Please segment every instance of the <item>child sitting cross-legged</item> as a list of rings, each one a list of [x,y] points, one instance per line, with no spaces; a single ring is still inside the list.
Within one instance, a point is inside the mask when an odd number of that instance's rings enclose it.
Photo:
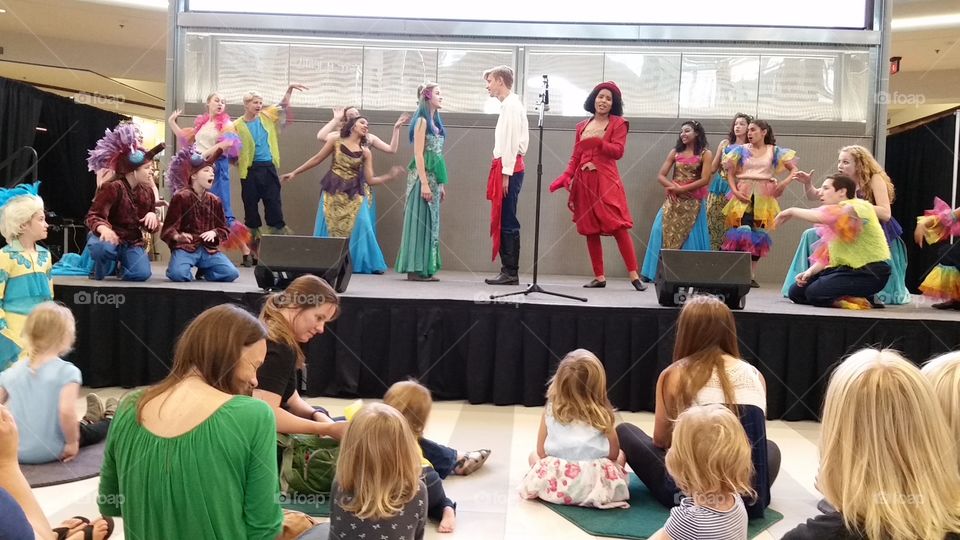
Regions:
[[[118,401],[112,397],[105,405],[94,393],[87,396],[87,413],[82,420],[78,419],[75,408],[81,382],[81,371],[73,364],[60,358],[73,347],[75,335],[75,323],[73,315],[67,307],[53,302],[45,302],[38,305],[27,318],[23,330],[28,356],[0,374],[0,401],[10,409],[20,433],[18,457],[20,463],[37,464],[60,460],[67,462],[75,458],[81,447],[97,443],[104,440]]]
[[[692,406],[678,416],[674,429],[672,444],[666,455],[666,467],[684,496],[679,506],[672,508],[664,527],[650,540],[679,540],[709,538],[717,540],[746,540],[748,515],[741,495],[754,497],[751,481],[753,470],[750,444],[738,417],[723,405]]]
[[[168,173],[174,191],[160,237],[170,246],[171,258],[166,274],[171,281],[186,282],[193,280],[192,270],[195,266],[207,281],[218,282],[232,282],[240,276],[235,266],[220,250],[230,235],[222,202],[218,197],[210,192],[215,177],[214,164],[222,152],[218,150],[205,160],[191,145],[182,149],[171,162]]]
[[[629,496],[627,477],[623,468],[624,458],[614,426],[614,410],[607,396],[605,371],[598,358],[587,350],[580,349],[569,352],[559,365],[549,385],[546,409],[541,419],[536,452],[530,456],[531,470],[527,473],[520,486],[520,496],[527,499],[539,498],[552,503],[607,508],[627,508]]]

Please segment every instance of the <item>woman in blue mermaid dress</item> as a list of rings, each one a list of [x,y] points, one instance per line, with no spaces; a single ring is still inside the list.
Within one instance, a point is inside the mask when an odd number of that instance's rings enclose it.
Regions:
[[[838,172],[849,176],[859,183],[857,197],[865,199],[876,207],[891,253],[891,274],[884,289],[874,298],[880,304],[900,305],[910,303],[912,297],[905,284],[907,260],[905,245],[901,237],[903,231],[901,226],[891,214],[890,208],[895,196],[895,190],[891,180],[869,151],[863,147],[854,145],[845,147],[840,150],[838,161]],[[795,281],[796,276],[810,267],[809,258],[812,254],[812,245],[820,238],[812,227],[804,232],[782,287],[782,293],[786,298],[790,287]],[[817,190],[810,185],[810,178],[805,178],[807,197],[811,199],[820,199]]]
[[[388,267],[377,239],[376,230],[377,213],[375,195],[370,186],[365,185],[362,205],[357,215],[353,231],[350,237],[349,246],[353,272],[363,274],[383,274]],[[337,137],[344,123],[361,115],[356,107],[334,108],[334,117],[318,131],[317,138],[323,141]],[[367,147],[389,154],[394,154],[398,151],[400,127],[409,120],[410,115],[404,112],[395,123],[390,143],[388,144],[374,134],[367,134]],[[321,198],[313,233],[315,237],[325,237],[329,236],[323,206],[324,202]],[[377,176],[370,184],[380,183],[384,180]]]

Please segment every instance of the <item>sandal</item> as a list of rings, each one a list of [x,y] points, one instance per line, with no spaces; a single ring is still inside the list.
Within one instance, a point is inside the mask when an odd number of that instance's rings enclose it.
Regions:
[[[58,527],[52,529],[52,532],[56,534],[56,540],[65,540],[72,533],[83,531],[86,527],[90,525],[90,520],[83,516],[74,516],[68,519],[71,520],[76,520],[81,522],[74,527],[70,527],[63,525],[67,520]]]
[[[104,516],[89,524],[83,529],[83,540],[94,540],[95,524],[100,521],[104,521],[107,525],[107,529],[103,539],[105,540],[110,538],[114,530],[115,524],[112,518]]]
[[[464,476],[470,475],[483,466],[491,453],[490,449],[483,449],[465,453],[463,457],[455,463],[453,473],[457,475]]]

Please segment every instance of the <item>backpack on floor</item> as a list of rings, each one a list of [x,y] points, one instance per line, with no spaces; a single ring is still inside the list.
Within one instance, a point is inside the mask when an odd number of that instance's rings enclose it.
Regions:
[[[282,459],[279,473],[281,491],[285,493],[318,494],[330,493],[334,478],[339,451],[339,442],[330,438],[311,435],[293,435],[279,434],[278,443],[282,450]]]

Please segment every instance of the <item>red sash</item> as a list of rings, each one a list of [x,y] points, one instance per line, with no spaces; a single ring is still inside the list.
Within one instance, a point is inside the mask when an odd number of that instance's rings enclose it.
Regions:
[[[493,243],[492,260],[496,260],[499,253],[500,243],[500,234],[503,198],[506,196],[503,189],[503,181],[502,162],[500,158],[495,158],[492,162],[490,172],[488,178],[488,183],[486,197],[491,203],[490,233]],[[524,172],[525,168],[523,156],[518,154],[514,170],[514,173]]]

